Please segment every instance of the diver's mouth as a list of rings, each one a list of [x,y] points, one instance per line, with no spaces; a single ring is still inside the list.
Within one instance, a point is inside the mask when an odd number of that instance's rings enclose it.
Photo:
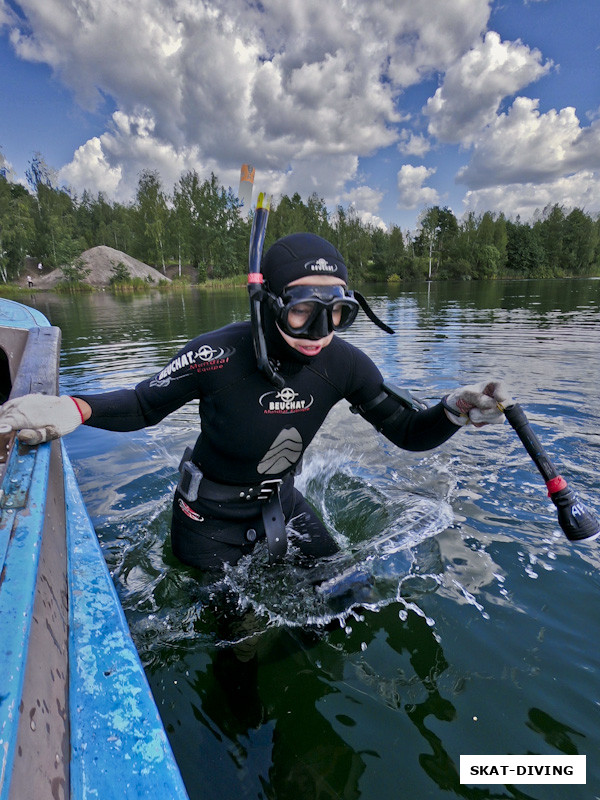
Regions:
[[[295,349],[302,354],[308,356],[314,356],[319,354],[322,349],[322,345],[296,344]]]

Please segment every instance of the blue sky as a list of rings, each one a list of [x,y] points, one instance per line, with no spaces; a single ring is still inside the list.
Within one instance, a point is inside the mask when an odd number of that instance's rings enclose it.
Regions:
[[[183,172],[194,168],[204,177],[214,170],[223,184],[237,188],[240,166],[245,160],[256,167],[255,187],[276,195],[317,192],[333,211],[337,205],[351,206],[364,221],[413,230],[426,206],[449,205],[456,215],[489,210],[527,219],[548,205],[578,206],[593,214],[600,212],[600,29],[597,0],[330,0],[222,0],[204,5],[197,0],[132,0],[128,5],[116,0],[0,0],[0,149],[13,180],[21,180],[35,151],[57,172],[57,180],[78,195],[85,189],[124,202],[131,200],[142,169],[157,169],[168,192]]]

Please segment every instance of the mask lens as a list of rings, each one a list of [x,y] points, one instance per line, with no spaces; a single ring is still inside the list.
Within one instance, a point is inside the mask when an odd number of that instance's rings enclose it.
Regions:
[[[354,321],[357,315],[358,307],[355,302],[339,302],[334,304],[331,312],[331,316],[334,330],[344,330],[350,326]]]
[[[286,291],[279,307],[279,323],[282,329],[291,336],[308,338],[316,340],[324,337],[335,330],[344,330],[354,321],[359,306],[352,296],[347,294],[342,286],[293,286]]]
[[[302,331],[308,328],[318,313],[318,304],[314,302],[301,302],[290,305],[287,309],[287,323],[288,327],[294,330]]]

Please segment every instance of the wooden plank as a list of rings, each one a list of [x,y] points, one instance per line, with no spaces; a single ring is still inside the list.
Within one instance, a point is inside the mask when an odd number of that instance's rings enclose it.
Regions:
[[[40,393],[54,395],[58,394],[58,382],[61,333],[59,328],[51,326],[30,329],[18,371],[14,379],[10,399],[32,393]]]
[[[19,447],[13,448],[4,482],[5,491],[0,512],[0,537],[5,543],[5,553],[0,574],[0,685],[1,689],[0,716],[0,800],[7,798],[18,731],[18,711],[21,701],[41,542],[50,456],[50,443],[34,448]],[[26,494],[23,486],[28,486]]]
[[[8,455],[0,502],[0,770],[0,800],[8,799],[20,722],[19,710],[21,706],[36,588],[48,484],[51,447],[49,443],[32,448],[16,442]],[[33,391],[52,394],[57,392],[60,337],[60,329],[48,327],[30,330],[13,383],[10,397],[14,398]]]
[[[68,698],[68,595],[66,571],[66,554],[64,488],[60,442],[56,441],[51,444],[48,490],[44,516],[44,524],[24,683],[19,711],[18,735],[10,785],[10,800],[23,800],[27,798],[50,798],[61,800],[69,798],[69,766],[70,760]]]

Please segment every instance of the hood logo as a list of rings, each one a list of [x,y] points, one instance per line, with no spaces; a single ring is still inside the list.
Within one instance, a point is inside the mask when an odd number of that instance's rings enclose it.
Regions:
[[[285,387],[278,392],[274,391],[268,392],[262,395],[259,399],[259,403],[266,413],[277,413],[282,414],[306,411],[312,406],[314,399],[311,394],[309,400],[301,399],[299,394],[289,387]]]
[[[338,269],[337,265],[328,263],[328,261],[324,258],[319,258],[319,259],[306,262],[304,268],[313,272],[326,273],[336,273]]]

